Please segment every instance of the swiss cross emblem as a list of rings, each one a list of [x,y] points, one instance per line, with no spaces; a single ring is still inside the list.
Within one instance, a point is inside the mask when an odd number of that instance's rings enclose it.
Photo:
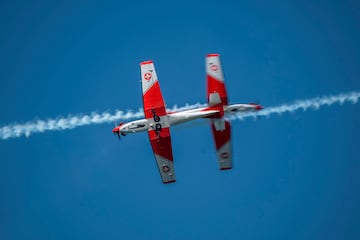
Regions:
[[[219,66],[215,64],[211,65],[210,69],[213,71],[217,71],[219,68]]]
[[[229,153],[227,152],[223,152],[221,155],[223,159],[228,159],[229,157]]]
[[[144,74],[144,79],[148,81],[152,78],[152,74],[149,72],[148,72]]]
[[[169,166],[165,165],[162,167],[162,171],[165,173],[168,173],[170,170]]]

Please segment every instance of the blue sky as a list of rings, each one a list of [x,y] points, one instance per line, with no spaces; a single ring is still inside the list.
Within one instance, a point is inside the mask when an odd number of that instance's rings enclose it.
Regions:
[[[300,112],[258,120],[233,121],[234,170],[219,172],[208,124],[172,129],[172,136],[177,182],[170,185],[162,185],[146,134],[128,135],[120,142],[111,134],[112,124],[94,125],[61,132],[50,132],[0,142],[0,239],[279,239],[359,239],[360,212],[359,137],[360,122],[359,105],[346,104],[322,108],[318,111]],[[220,53],[231,103],[260,101],[266,107],[297,100],[360,89],[360,34],[359,30],[360,6],[356,1],[184,1],[178,2],[158,1],[2,1],[0,12],[0,125],[94,111],[138,109],[142,105],[139,66],[140,61],[154,59],[165,101],[168,105],[205,102],[205,87],[204,58],[207,53]]]

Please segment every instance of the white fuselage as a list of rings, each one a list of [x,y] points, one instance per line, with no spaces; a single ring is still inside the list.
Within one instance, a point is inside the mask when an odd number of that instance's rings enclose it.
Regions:
[[[124,124],[119,128],[120,132],[124,134],[140,132],[149,130],[149,128],[154,129],[156,124],[160,124],[164,127],[168,127],[180,124],[201,118],[209,118],[216,117],[220,112],[219,110],[215,110],[210,107],[202,107],[200,108],[192,109],[183,111],[175,112],[170,112],[165,116],[160,117],[159,123],[157,123],[151,118],[147,119],[143,119],[132,121]],[[259,105],[251,104],[235,104],[231,105],[223,106],[224,114],[230,114],[251,112],[259,110]]]

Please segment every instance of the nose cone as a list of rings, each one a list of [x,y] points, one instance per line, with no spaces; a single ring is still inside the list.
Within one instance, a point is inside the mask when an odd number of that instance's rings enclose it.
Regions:
[[[112,129],[113,134],[114,133],[119,133],[120,131],[120,127],[118,126]]]

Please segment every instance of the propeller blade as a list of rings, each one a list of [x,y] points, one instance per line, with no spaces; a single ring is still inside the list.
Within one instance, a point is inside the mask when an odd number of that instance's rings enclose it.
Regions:
[[[115,120],[114,122],[114,126],[115,125],[114,129],[112,130],[113,134],[118,136],[118,137],[120,141],[121,137],[120,134],[124,136],[125,136],[125,134],[121,132],[120,131],[120,126],[124,124],[123,122],[120,122],[118,126]]]

